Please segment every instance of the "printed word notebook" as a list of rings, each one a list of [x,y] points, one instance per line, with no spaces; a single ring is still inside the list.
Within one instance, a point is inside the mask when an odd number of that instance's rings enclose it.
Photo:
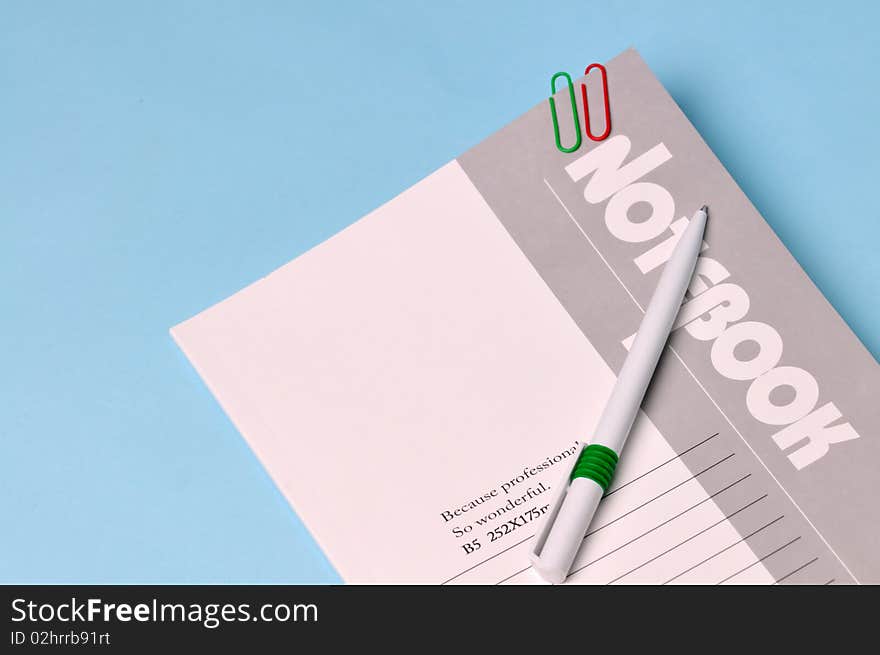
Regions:
[[[589,441],[662,268],[690,217],[703,202],[711,206],[704,250],[672,336],[613,479],[573,567],[570,583],[880,583],[880,401],[880,368],[775,236],[637,53],[630,49],[607,63],[613,129],[608,138],[565,155],[556,148],[547,100],[469,151],[317,247],[218,304],[173,328],[172,335],[345,580],[356,583],[537,583],[526,555],[579,440]],[[567,87],[557,97],[563,131],[572,130]],[[591,74],[589,92],[602,91]]]

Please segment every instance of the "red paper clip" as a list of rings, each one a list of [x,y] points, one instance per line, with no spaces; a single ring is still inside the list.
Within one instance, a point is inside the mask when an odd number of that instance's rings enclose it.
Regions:
[[[597,63],[593,63],[585,69],[584,75],[588,75],[593,68],[597,68],[601,73],[603,88],[605,119],[606,126],[604,132],[600,135],[596,136],[592,134],[590,120],[586,86],[583,82],[581,85],[585,125],[587,136],[594,141],[601,141],[607,138],[611,129],[610,105],[608,89],[607,74],[606,68],[601,64]]]

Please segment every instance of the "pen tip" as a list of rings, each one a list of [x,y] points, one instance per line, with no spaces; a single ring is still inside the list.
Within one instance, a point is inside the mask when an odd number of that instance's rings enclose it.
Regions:
[[[708,218],[709,210],[707,205],[703,205],[699,210],[706,214],[706,215]]]

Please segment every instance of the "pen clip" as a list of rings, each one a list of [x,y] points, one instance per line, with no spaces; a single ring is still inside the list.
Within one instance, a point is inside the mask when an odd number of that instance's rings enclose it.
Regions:
[[[587,447],[588,443],[582,443],[572,461],[571,467],[567,467],[556,488],[552,490],[552,498],[542,526],[535,536],[532,548],[529,553],[529,559],[533,566],[540,558],[543,547],[556,519],[570,485],[571,477],[581,457],[583,450]]]

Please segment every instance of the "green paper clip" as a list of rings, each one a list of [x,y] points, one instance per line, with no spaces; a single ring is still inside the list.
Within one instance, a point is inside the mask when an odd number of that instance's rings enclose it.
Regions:
[[[553,124],[555,141],[557,148],[564,153],[571,153],[577,150],[581,144],[581,129],[579,123],[577,107],[575,99],[574,86],[570,76],[565,72],[557,72],[551,79],[551,96],[548,98],[550,106]],[[571,106],[576,136],[576,141],[572,147],[566,148],[562,146],[561,141],[557,114],[554,97],[556,90],[556,81],[559,77],[563,77],[567,80]]]

